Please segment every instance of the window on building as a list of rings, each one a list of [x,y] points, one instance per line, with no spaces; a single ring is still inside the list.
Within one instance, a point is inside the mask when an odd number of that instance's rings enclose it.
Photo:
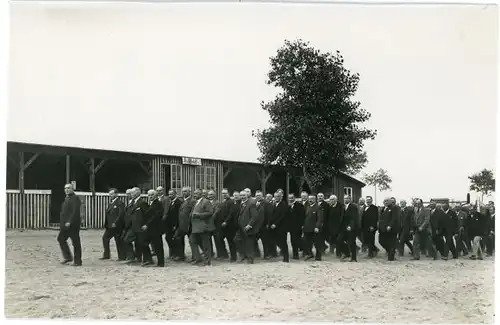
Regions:
[[[180,165],[171,165],[171,180],[170,189],[172,189],[176,191],[178,195],[180,195],[182,187],[182,166]]]
[[[351,196],[349,197],[353,198],[353,191],[352,187],[344,187],[344,196]]]
[[[216,190],[216,168],[214,167],[202,166],[198,166],[196,167],[195,178],[195,188],[211,190],[210,189]]]

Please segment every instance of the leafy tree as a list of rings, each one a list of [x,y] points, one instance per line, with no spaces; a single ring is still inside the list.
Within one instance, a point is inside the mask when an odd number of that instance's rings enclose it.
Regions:
[[[376,203],[376,197],[377,191],[383,192],[391,189],[391,185],[392,181],[391,177],[388,175],[387,171],[383,169],[380,169],[370,175],[365,174],[363,178],[367,185],[374,186],[375,188],[375,194],[374,199]]]
[[[359,125],[369,120],[370,114],[360,107],[360,103],[353,99],[358,87],[359,75],[352,73],[344,67],[344,60],[339,51],[334,54],[328,52],[322,53],[303,40],[290,41],[286,40],[284,44],[270,60],[271,66],[266,83],[279,89],[279,94],[272,100],[266,103],[262,102],[260,107],[269,113],[271,126],[264,130],[255,132],[261,154],[260,161],[265,164],[274,164],[301,168],[306,181],[312,190],[339,172],[357,172],[366,165],[367,157],[363,149],[363,142],[368,139],[374,139],[376,132]]]
[[[468,177],[470,181],[470,190],[481,193],[481,202],[483,199],[484,195],[487,195],[495,191],[495,180],[493,170],[484,169],[477,173],[472,175]]]

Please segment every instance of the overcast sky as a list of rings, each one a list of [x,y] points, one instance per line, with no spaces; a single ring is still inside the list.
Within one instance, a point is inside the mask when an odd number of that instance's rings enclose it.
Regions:
[[[340,50],[344,55],[346,67],[360,74],[360,86],[357,98],[372,115],[369,126],[378,130],[376,140],[365,143],[370,161],[364,172],[370,173],[380,168],[387,169],[393,180],[391,195],[399,197],[450,197],[463,200],[468,190],[468,175],[484,168],[495,168],[497,87],[497,15],[494,6],[399,6],[236,4],[111,4],[69,5],[11,3],[10,94],[8,140],[16,141],[247,161],[255,161],[259,154],[251,129],[267,127],[268,116],[260,108],[259,101],[271,99],[275,91],[265,84],[270,58],[285,39],[303,38],[322,51]],[[364,194],[373,194],[373,188],[366,188]]]

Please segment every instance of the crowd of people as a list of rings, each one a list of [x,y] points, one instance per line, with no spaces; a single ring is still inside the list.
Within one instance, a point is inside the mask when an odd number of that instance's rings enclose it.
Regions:
[[[275,191],[274,195],[256,191],[253,197],[250,189],[234,192],[232,197],[227,189],[221,191],[222,200],[218,201],[214,190],[191,189],[185,186],[179,197],[174,189],[169,191],[167,195],[162,187],[147,192],[147,199],[141,197],[141,190],[136,187],[126,191],[127,202],[121,201],[115,188],[109,191],[110,201],[105,213],[102,260],[111,259],[110,240],[115,239],[118,260],[126,264],[155,265],[152,257],[156,257],[156,266],[165,267],[164,239],[168,248],[168,260],[175,262],[187,261],[185,243],[187,237],[192,251],[189,261],[195,265],[211,265],[212,259],[246,262],[252,264],[255,258],[274,259],[282,256],[283,262],[289,262],[288,235],[292,248],[292,259],[320,260],[327,251],[344,261],[357,262],[358,254],[365,254],[368,259],[378,256],[379,250],[376,244],[376,232],[380,246],[385,250],[388,261],[396,261],[396,255],[403,256],[407,245],[413,260],[419,260],[423,255],[430,258],[447,260],[450,252],[453,259],[469,255],[471,259],[483,259],[483,255],[492,255],[494,251],[494,229],[495,207],[491,202],[481,211],[471,204],[455,205],[431,203],[424,207],[422,199],[414,199],[410,207],[404,199],[398,205],[395,198],[385,198],[383,207],[377,207],[370,196],[360,198],[358,204],[352,202],[351,196],[344,196],[344,203],[339,202],[335,194],[326,199],[324,193],[312,194],[303,191],[298,199],[293,193],[284,198],[284,190]],[[80,200],[74,193],[71,183],[65,186],[66,197],[61,210],[60,232],[58,238],[63,257],[63,265],[72,262],[76,266],[82,265],[80,235]],[[73,242],[74,258],[67,243],[68,237]],[[264,250],[260,251],[259,240]]]

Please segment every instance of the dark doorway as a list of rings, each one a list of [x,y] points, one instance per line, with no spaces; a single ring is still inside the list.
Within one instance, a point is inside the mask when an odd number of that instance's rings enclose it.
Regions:
[[[163,170],[164,174],[164,181],[165,187],[164,185],[165,193],[167,193],[171,188],[171,165],[170,165],[164,164],[166,165],[162,165]]]

